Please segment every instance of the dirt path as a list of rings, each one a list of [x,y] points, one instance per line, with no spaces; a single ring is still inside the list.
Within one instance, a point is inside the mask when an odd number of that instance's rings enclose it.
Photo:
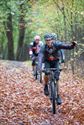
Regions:
[[[27,64],[21,62],[9,61],[0,61],[0,125],[84,125],[84,81],[79,79],[75,77],[69,72],[70,73],[64,72],[66,73],[62,72],[61,75],[60,84],[60,88],[61,96],[63,100],[63,104],[61,106],[57,107],[57,114],[53,115],[51,111],[51,105],[48,97],[46,97],[43,93],[43,85],[41,84],[37,81],[35,81],[31,73],[31,69],[29,68]]]

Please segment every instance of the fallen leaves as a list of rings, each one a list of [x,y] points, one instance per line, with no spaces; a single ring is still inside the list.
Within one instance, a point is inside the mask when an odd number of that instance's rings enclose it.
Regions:
[[[33,78],[30,67],[27,67],[27,65],[25,65],[25,63],[13,61],[2,61],[4,60],[0,61],[0,125],[83,125],[84,123],[84,82],[83,80],[73,76],[69,71],[68,74],[63,72],[61,73],[60,86],[61,98],[62,96],[63,103],[61,106],[57,106],[57,114],[53,115],[51,111],[51,105],[50,101],[48,97],[44,96],[43,89],[43,85],[41,84]]]

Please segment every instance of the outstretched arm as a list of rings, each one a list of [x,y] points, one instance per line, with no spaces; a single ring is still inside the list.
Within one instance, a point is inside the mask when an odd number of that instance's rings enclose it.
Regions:
[[[56,48],[59,49],[70,49],[68,50],[75,49],[73,48],[77,45],[76,44],[75,42],[72,42],[71,46],[70,44],[66,44],[62,43],[56,44]]]

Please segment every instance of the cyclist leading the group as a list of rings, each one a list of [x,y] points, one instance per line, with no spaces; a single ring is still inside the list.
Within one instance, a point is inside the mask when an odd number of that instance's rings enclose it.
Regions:
[[[45,68],[45,69],[50,68],[55,68],[57,69],[55,73],[55,78],[57,82],[57,87],[58,85],[57,89],[58,87],[57,94],[57,98],[56,100],[58,105],[60,105],[62,103],[59,91],[59,84],[58,84],[60,72],[59,63],[59,57],[60,59],[59,55],[60,57],[59,52],[60,49],[64,49],[69,50],[74,49],[74,48],[76,44],[77,43],[73,42],[70,44],[65,44],[59,41],[60,42],[56,42],[52,40],[52,35],[50,34],[46,34],[44,37],[45,43],[41,48],[40,54],[44,56],[39,56],[40,58],[42,57],[41,61],[42,60],[44,60]],[[44,76],[44,93],[47,97],[49,94],[48,87],[48,83],[49,77],[46,73]]]

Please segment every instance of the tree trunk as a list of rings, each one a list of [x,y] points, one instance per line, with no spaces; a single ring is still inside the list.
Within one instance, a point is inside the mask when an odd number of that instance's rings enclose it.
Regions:
[[[65,12],[63,16],[64,16],[64,36],[66,42],[67,40],[67,32],[66,23],[66,19]]]
[[[75,39],[75,37],[74,34],[75,36],[74,31],[74,24],[73,15],[73,11],[71,9],[71,37],[74,42]],[[72,52],[72,58],[71,65],[73,75],[75,72],[75,57],[74,59],[75,55],[74,56],[75,51],[74,48],[71,52]],[[74,0],[72,0],[72,9],[74,6]]]
[[[13,35],[13,31],[12,20],[12,16],[10,12],[8,15],[6,26],[5,25],[6,34],[8,41],[7,45],[8,49],[8,59],[10,60],[14,60],[14,46]]]
[[[21,56],[22,54],[21,53],[23,48],[24,42],[25,30],[25,26],[24,15],[23,8],[23,4],[21,4],[20,7],[20,13],[21,11],[19,22],[19,34],[18,45],[17,49],[16,60],[21,60]]]

